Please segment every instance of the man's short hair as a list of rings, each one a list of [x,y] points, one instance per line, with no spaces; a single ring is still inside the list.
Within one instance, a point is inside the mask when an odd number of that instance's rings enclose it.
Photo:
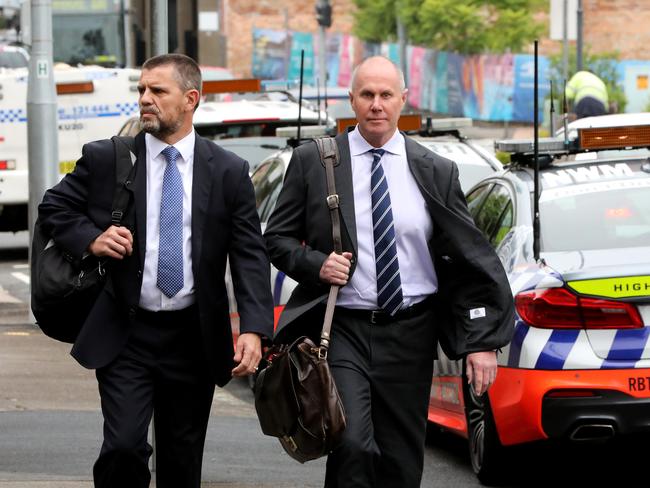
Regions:
[[[405,80],[404,74],[400,67],[396,65],[393,61],[384,56],[378,55],[366,58],[359,63],[353,70],[350,80],[350,91],[353,91],[356,78],[359,69],[368,61],[372,59],[380,58],[385,60],[389,62],[394,68],[398,76],[399,81],[400,85],[400,91],[402,92],[406,89]]]
[[[197,90],[201,95],[202,83],[202,78],[199,66],[194,59],[182,54],[170,53],[152,57],[145,61],[142,67],[143,70],[148,70],[167,65],[173,65],[175,69],[175,77],[181,89],[185,92],[193,89]]]

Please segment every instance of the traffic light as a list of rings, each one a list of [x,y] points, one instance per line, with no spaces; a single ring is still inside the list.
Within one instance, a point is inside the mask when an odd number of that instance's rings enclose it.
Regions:
[[[330,27],[332,23],[332,6],[328,2],[323,4],[319,3],[316,6],[316,13],[318,24],[326,28]]]

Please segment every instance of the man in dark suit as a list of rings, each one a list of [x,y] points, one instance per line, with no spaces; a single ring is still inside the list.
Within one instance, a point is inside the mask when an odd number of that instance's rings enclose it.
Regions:
[[[329,455],[325,484],[329,488],[358,487],[419,488],[422,472],[427,410],[436,346],[438,340],[451,358],[465,358],[468,381],[480,396],[496,379],[496,349],[508,343],[513,326],[513,304],[509,286],[500,261],[469,215],[459,183],[456,165],[421,146],[397,130],[397,121],[407,96],[401,71],[385,57],[371,57],[359,65],[352,76],[350,99],[358,124],[353,131],[336,136],[341,161],[334,171],[340,203],[344,252],[340,256],[334,253],[328,210],[325,172],[315,144],[305,144],[294,151],[274,213],[264,234],[273,264],[299,283],[286,306],[276,332],[278,341],[314,331],[310,325],[320,326],[329,285],[342,285],[335,310],[328,358],[342,399],[348,422],[342,445]]]
[[[84,367],[96,369],[104,421],[104,442],[93,472],[96,487],[124,488],[149,486],[148,458],[152,452],[146,437],[153,411],[156,440],[158,488],[187,488],[200,486],[202,454],[215,383],[223,387],[232,377],[253,374],[261,357],[261,339],[273,335],[273,321],[269,263],[262,236],[247,162],[195,134],[191,119],[200,99],[201,75],[198,65],[187,56],[172,54],[153,57],[144,64],[138,85],[142,132],[136,138],[136,177],[125,185],[133,193],[131,211],[126,219],[133,227],[110,225],[115,176],[115,158],[112,141],[98,141],[86,145],[74,171],[45,194],[38,213],[59,246],[79,260],[87,253],[112,259],[110,279],[91,311],[73,347],[72,354]],[[240,319],[240,334],[234,349],[224,277],[228,257]]]

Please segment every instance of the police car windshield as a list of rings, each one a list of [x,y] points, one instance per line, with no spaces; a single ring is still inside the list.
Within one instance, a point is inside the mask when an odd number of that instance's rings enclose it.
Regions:
[[[598,249],[624,248],[646,246],[650,244],[650,178],[636,178],[623,180],[601,181],[548,189],[543,190],[540,198],[541,248],[544,252],[579,251]]]

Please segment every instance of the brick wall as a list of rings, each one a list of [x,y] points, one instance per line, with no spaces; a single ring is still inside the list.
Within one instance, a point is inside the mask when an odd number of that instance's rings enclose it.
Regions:
[[[224,0],[225,34],[228,40],[227,67],[237,76],[250,76],[252,61],[252,28],[265,28],[277,30],[287,30],[318,33],[318,27],[315,11],[316,0]],[[352,13],[354,6],[352,0],[330,0],[333,9],[332,14],[333,23],[327,32],[337,32],[348,33],[352,32],[353,18]]]
[[[650,28],[650,0],[583,0],[584,18],[584,45],[593,53],[619,51],[622,59],[650,59]]]

